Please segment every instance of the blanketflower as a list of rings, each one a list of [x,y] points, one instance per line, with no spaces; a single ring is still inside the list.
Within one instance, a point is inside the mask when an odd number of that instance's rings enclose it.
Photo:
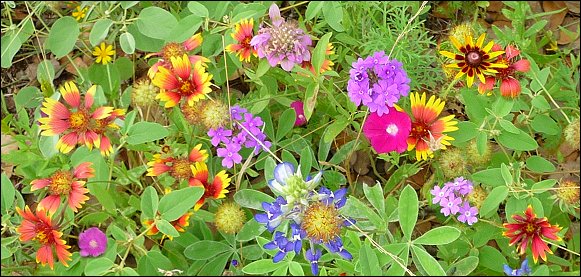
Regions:
[[[440,149],[446,149],[446,145],[450,145],[450,141],[455,139],[443,133],[458,130],[457,121],[453,120],[454,115],[449,115],[441,118],[437,118],[446,103],[432,95],[426,104],[426,93],[423,93],[421,97],[418,92],[410,94],[411,104],[411,111],[413,116],[411,132],[407,140],[408,148],[408,152],[416,148],[416,160],[426,160],[433,157],[433,152]]]
[[[513,269],[509,266],[506,264],[503,265],[504,273],[508,276],[527,276],[531,274],[532,272],[531,268],[528,265],[528,260],[526,257],[521,264],[521,267],[518,269]]]
[[[88,7],[81,8],[81,6],[77,6],[74,11],[73,11],[71,15],[78,21],[79,21],[85,17],[88,9]]]
[[[310,60],[310,54],[309,47],[312,43],[311,38],[303,30],[298,27],[298,23],[295,20],[287,21],[281,17],[279,7],[273,3],[269,9],[269,15],[272,23],[272,27],[264,27],[259,30],[257,35],[252,38],[250,45],[254,47],[259,58],[266,58],[271,66],[274,67],[280,64],[283,69],[287,71],[291,71],[295,64],[300,64],[304,61]]]
[[[190,225],[189,224],[189,219],[193,213],[194,212],[188,211],[183,215],[179,218],[175,220],[170,222],[170,223],[177,231],[181,232],[185,232],[185,228]],[[151,219],[146,219],[148,220],[143,221],[144,225],[150,230],[146,234],[151,236],[156,234],[159,233],[159,229],[157,227],[155,223],[155,220]],[[172,241],[173,237],[169,236],[168,236]]]
[[[69,171],[59,170],[54,173],[49,178],[33,180],[31,183],[31,191],[35,191],[43,188],[48,187],[48,194],[44,199],[40,201],[37,207],[37,210],[43,209],[47,211],[51,214],[55,213],[59,207],[63,198],[67,200],[69,206],[74,212],[78,211],[89,197],[85,195],[90,191],[85,186],[86,181],[80,180],[94,177],[94,170],[91,162],[85,162],[77,166],[73,172]]]
[[[240,61],[244,61],[249,62],[251,56],[257,57],[257,52],[250,44],[250,42],[254,36],[253,31],[253,18],[250,18],[250,20],[244,19],[239,22],[235,24],[235,32],[231,33],[232,38],[233,38],[239,43],[235,44],[230,44],[224,49],[227,51],[234,54],[239,57]]]
[[[534,262],[537,263],[539,256],[546,261],[546,252],[553,254],[551,250],[543,240],[543,238],[560,241],[563,240],[556,234],[563,228],[556,225],[551,225],[548,221],[546,217],[542,218],[537,218],[530,204],[524,213],[524,217],[518,214],[512,215],[512,219],[517,223],[504,223],[503,226],[507,229],[503,233],[504,236],[510,239],[509,244],[511,246],[516,244],[520,254],[524,254],[527,247],[530,241]]]
[[[36,256],[36,262],[40,263],[44,266],[48,263],[51,269],[54,269],[54,252],[56,252],[57,258],[63,265],[68,266],[67,261],[71,260],[70,256],[73,255],[67,250],[71,247],[67,245],[65,240],[61,239],[63,233],[58,229],[60,229],[52,219],[51,215],[47,215],[46,211],[42,209],[36,211],[36,214],[32,213],[29,207],[25,206],[24,212],[19,207],[15,207],[17,212],[24,219],[16,230],[20,235],[19,237],[20,241],[25,242],[33,240],[41,244],[41,246],[38,250]]]
[[[362,104],[368,107],[371,112],[377,112],[378,116],[389,113],[389,108],[394,106],[402,96],[407,96],[410,90],[409,84],[411,80],[408,77],[406,72],[403,68],[403,64],[394,59],[392,60],[387,57],[384,51],[379,51],[364,59],[360,58],[351,65],[350,76],[347,87],[348,95],[351,101],[358,106]]]
[[[450,40],[456,49],[462,53],[457,54],[447,51],[440,51],[439,53],[448,58],[455,60],[455,63],[447,64],[446,67],[460,69],[454,79],[458,79],[465,75],[467,76],[467,83],[468,87],[471,87],[474,81],[475,75],[482,83],[486,82],[484,74],[491,74],[498,73],[496,69],[501,68],[507,68],[507,64],[497,63],[494,62],[494,58],[504,53],[504,51],[496,51],[490,52],[495,42],[491,41],[483,48],[483,45],[486,34],[484,32],[477,40],[475,45],[472,36],[465,36],[465,41],[463,45],[451,35]]]
[[[105,234],[98,227],[92,227],[79,234],[79,238],[78,242],[80,250],[80,256],[85,257],[90,256],[95,257],[99,256],[103,254],[107,248],[107,238]]]
[[[191,168],[194,180],[193,183],[190,183],[190,186],[196,186],[203,187],[205,190],[202,196],[194,206],[194,210],[198,210],[205,202],[207,198],[218,199],[224,198],[229,191],[226,189],[229,185],[231,180],[225,170],[220,171],[213,179],[211,183],[209,179],[208,180],[209,174],[207,166],[204,162],[196,162]]]
[[[376,113],[371,113],[365,122],[363,128],[363,133],[369,140],[373,148],[378,154],[383,153],[388,153],[392,151],[396,151],[401,154],[407,150],[407,141],[411,128],[411,120],[407,113],[399,111],[392,107],[389,107],[389,112],[380,116]]]
[[[506,64],[508,68],[497,68],[498,73],[493,76],[487,76],[484,83],[480,83],[478,87],[479,94],[483,94],[493,89],[497,79],[500,81],[500,92],[505,97],[517,97],[521,91],[521,87],[519,81],[515,78],[518,72],[528,72],[530,69],[530,62],[525,59],[515,60],[520,55],[520,51],[510,44],[505,49],[505,54],[497,57],[497,63]],[[492,51],[501,51],[502,49],[500,45],[496,44],[492,47]]]
[[[182,57],[173,56],[170,58],[171,64],[170,68],[164,65],[157,67],[158,71],[152,79],[152,83],[160,88],[160,93],[155,97],[165,102],[165,107],[170,108],[176,106],[182,99],[186,100],[188,105],[192,106],[194,102],[204,99],[208,93],[212,91],[210,87],[213,75],[206,72],[205,68],[201,60],[193,63],[185,53]]]
[[[103,155],[108,155],[112,149],[111,143],[105,134],[107,130],[119,128],[113,121],[116,118],[124,114],[124,110],[116,110],[112,107],[101,107],[92,109],[96,87],[94,84],[85,94],[84,99],[84,103],[81,103],[81,96],[77,87],[74,82],[66,82],[60,89],[61,94],[65,101],[69,107],[51,98],[46,98],[42,105],[41,111],[48,116],[39,119],[41,132],[41,135],[50,136],[65,134],[58,141],[56,146],[59,151],[65,153],[69,153],[77,144],[81,145],[85,145],[91,150],[93,146],[98,147]]]
[[[145,56],[146,59],[153,56],[157,56],[162,57],[153,65],[152,65],[148,71],[148,77],[152,80],[158,71],[158,67],[163,66],[167,68],[171,67],[171,58],[174,57],[178,58],[183,56],[184,54],[188,54],[188,58],[191,64],[195,64],[199,61],[201,61],[203,66],[210,61],[206,58],[198,55],[189,55],[188,53],[195,50],[204,41],[200,33],[194,35],[182,43],[181,44],[173,42],[168,43],[164,46],[160,52],[151,53]]]
[[[93,54],[96,58],[96,63],[101,63],[104,65],[112,61],[112,56],[116,53],[113,49],[113,45],[108,45],[104,42],[101,42],[100,46],[96,46],[94,49]]]
[[[191,170],[191,166],[198,162],[205,162],[208,157],[207,151],[201,148],[203,144],[197,144],[190,152],[187,158],[175,157],[165,153],[155,154],[154,153],[153,160],[147,163],[148,167],[146,176],[158,176],[168,171],[171,176],[179,181],[184,180],[188,180],[188,184],[191,185],[195,184],[194,177]]]

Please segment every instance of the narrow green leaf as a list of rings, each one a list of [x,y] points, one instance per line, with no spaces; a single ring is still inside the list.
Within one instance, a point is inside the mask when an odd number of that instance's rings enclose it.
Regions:
[[[508,195],[508,188],[505,186],[500,186],[493,189],[485,200],[480,209],[479,213],[481,217],[489,218],[493,213],[493,212],[497,210],[500,203],[504,201]]]
[[[187,187],[182,189],[173,191],[168,194],[164,195],[160,200],[158,208],[162,218],[168,221],[172,221],[177,219],[186,213],[189,209],[193,208],[197,201],[200,199],[204,192],[204,188],[200,187]]]
[[[233,252],[229,252],[231,253],[224,253],[217,255],[209,256],[212,257],[209,262],[207,262],[197,275],[200,276],[218,276],[222,275],[223,272],[225,272],[225,268],[228,261]]]
[[[433,257],[423,249],[417,246],[412,244],[412,253],[417,259],[421,266],[426,272],[430,276],[445,276],[446,273],[436,259]]]
[[[260,260],[252,262],[246,265],[242,270],[244,273],[252,275],[256,275],[268,273],[276,270],[284,266],[286,266],[289,264],[285,263],[275,263],[270,259],[263,259],[265,260]]]
[[[414,189],[409,185],[408,185],[402,190],[398,206],[398,211],[400,222],[400,226],[404,235],[407,240],[411,240],[411,235],[417,220],[418,212],[418,197]]]
[[[141,196],[141,209],[144,217],[149,219],[154,218],[157,212],[158,208],[159,201],[157,192],[155,188],[151,186],[148,186],[143,192]]]
[[[316,46],[314,50],[312,52],[312,63],[313,67],[315,70],[315,75],[319,76],[320,69],[325,59],[327,46],[332,33],[327,33],[318,41]]]
[[[350,122],[348,119],[340,115],[339,115],[333,123],[326,128],[326,131],[323,140],[326,143],[331,143],[340,132],[344,130]]]
[[[0,194],[1,202],[1,213],[4,215],[9,213],[12,209],[14,202],[16,190],[15,190],[14,186],[11,181],[4,172],[2,172],[1,177],[1,184],[0,182],[1,190],[1,196]]]
[[[450,266],[450,268],[454,268],[456,270],[455,271],[452,276],[467,276],[478,266],[479,262],[479,258],[475,256],[468,256]]]
[[[219,254],[234,250],[227,244],[222,242],[207,240],[202,240],[204,241],[199,241],[192,244],[187,247],[184,251],[184,255],[188,258],[194,260],[206,260],[210,257],[213,257]]]
[[[300,169],[303,176],[308,176],[311,170],[312,166],[312,158],[313,156],[312,151],[310,147],[306,147],[301,150],[300,157]]]
[[[511,186],[513,182],[513,177],[507,165],[503,163],[504,164],[501,164],[500,172],[506,186]]]
[[[499,122],[499,123],[502,128],[503,129],[511,133],[515,134],[519,134],[521,130],[519,129],[515,126],[509,121],[504,119],[500,119]]]
[[[449,226],[442,226],[432,229],[425,233],[421,236],[412,242],[416,244],[429,245],[439,245],[448,244],[456,240],[460,236],[461,232],[456,228]]]
[[[44,60],[38,64],[37,71],[37,80],[42,84],[43,82],[47,82],[51,84],[54,79],[55,75],[55,71],[54,66],[49,60]]]

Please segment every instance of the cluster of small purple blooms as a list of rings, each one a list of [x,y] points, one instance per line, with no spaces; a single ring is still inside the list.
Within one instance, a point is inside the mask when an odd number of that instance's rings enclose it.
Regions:
[[[225,126],[209,129],[207,134],[211,139],[211,145],[218,146],[222,141],[223,147],[217,148],[217,156],[223,158],[222,165],[227,168],[231,168],[236,164],[240,164],[242,160],[242,156],[238,153],[243,147],[248,148],[254,148],[254,154],[258,154],[261,149],[268,150],[272,143],[266,139],[266,135],[262,132],[261,127],[264,123],[261,118],[250,113],[247,110],[237,105],[231,107],[230,110],[232,120],[232,129],[229,129]]]
[[[385,55],[385,51],[379,51],[364,59],[360,58],[352,64],[352,69],[350,69],[350,79],[347,87],[348,95],[353,103],[358,106],[362,104],[368,107],[371,112],[376,112],[379,116],[389,113],[389,107],[393,107],[402,96],[407,96],[410,91],[409,83],[411,81],[403,67],[402,63]]]
[[[445,183],[443,187],[435,186],[430,192],[434,197],[432,203],[435,204],[439,204],[442,208],[440,212],[446,216],[455,215],[459,213],[458,218],[459,221],[471,225],[478,221],[477,217],[478,211],[477,207],[470,206],[467,196],[473,191],[473,184],[472,182],[461,177],[456,177],[454,181]]]

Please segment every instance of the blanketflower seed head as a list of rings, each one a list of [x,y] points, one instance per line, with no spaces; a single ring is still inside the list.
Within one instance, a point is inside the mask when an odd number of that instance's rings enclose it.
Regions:
[[[201,61],[204,68],[209,61],[209,60],[203,56],[195,55],[189,55],[189,53],[193,51],[200,46],[203,41],[203,39],[200,33],[194,35],[182,43],[169,42],[164,46],[160,52],[157,52],[146,55],[145,58],[156,56],[161,57],[148,71],[148,78],[153,79],[158,71],[158,67],[163,66],[166,68],[171,68],[171,58],[179,58],[183,56],[183,55],[187,55],[189,60],[191,64],[195,64],[199,61]]]
[[[164,153],[154,154],[153,160],[147,163],[148,167],[146,176],[158,176],[166,172],[179,181],[187,179],[190,186],[195,183],[193,175],[191,171],[191,166],[198,162],[204,162],[207,160],[208,154],[206,150],[202,149],[202,144],[197,144],[190,152],[187,158],[183,157],[175,157]]]
[[[578,211],[580,204],[580,194],[579,183],[569,179],[565,179],[560,181],[553,194],[550,198],[554,200],[559,206],[561,210],[574,214],[576,210]]]
[[[85,17],[88,9],[88,7],[81,8],[81,6],[77,6],[74,11],[73,11],[71,15],[78,21],[79,21]]]
[[[215,214],[215,218],[214,222],[218,230],[228,234],[234,234],[240,231],[246,221],[246,216],[244,212],[239,205],[233,202],[228,202],[221,204]]]
[[[468,194],[467,198],[471,204],[472,203],[477,209],[480,209],[485,200],[488,196],[488,192],[483,188],[480,186],[475,186],[472,191],[472,192]]]
[[[525,59],[515,59],[520,55],[520,51],[510,44],[504,50],[505,54],[497,57],[496,63],[506,65],[506,68],[497,68],[498,73],[493,76],[488,76],[485,83],[480,83],[478,89],[479,93],[483,94],[493,89],[497,80],[500,81],[500,91],[502,96],[513,98],[517,97],[521,91],[521,87],[518,78],[518,73],[528,72],[530,69],[530,62]],[[494,51],[502,51],[502,47],[496,43],[491,50]]]
[[[486,82],[484,74],[494,74],[499,72],[495,69],[502,68],[507,68],[507,64],[497,63],[494,62],[496,57],[504,53],[504,51],[498,51],[490,52],[495,42],[491,41],[484,47],[483,46],[486,34],[484,32],[477,40],[475,45],[472,36],[465,36],[463,45],[461,42],[450,36],[450,40],[456,49],[462,53],[457,54],[447,51],[440,51],[439,53],[448,58],[455,60],[455,63],[446,65],[447,67],[461,69],[454,78],[458,79],[465,75],[467,76],[467,83],[468,87],[471,87],[474,81],[475,75],[482,83]]]
[[[295,64],[300,64],[304,61],[308,61],[311,57],[309,47],[312,43],[311,38],[303,30],[298,27],[298,23],[295,20],[287,21],[281,17],[279,7],[274,3],[270,6],[269,15],[272,23],[272,27],[264,27],[259,30],[257,35],[251,39],[250,44],[257,52],[258,58],[266,58],[271,66],[274,67],[280,64],[283,69],[287,71],[291,71]]]
[[[215,101],[210,101],[205,103],[202,107],[201,114],[201,121],[204,126],[208,129],[215,129],[224,126],[228,123],[230,119],[228,106],[222,102],[218,100],[213,100]]]
[[[574,147],[579,150],[580,146],[580,119],[579,117],[574,120],[565,128],[564,133],[564,137],[566,142],[570,145]]]
[[[230,35],[238,42],[235,44],[230,44],[226,46],[225,50],[238,56],[241,61],[249,62],[251,56],[257,57],[257,51],[250,45],[250,41],[251,41],[254,35],[253,27],[254,25],[253,18],[250,18],[250,20],[244,19],[239,22],[235,24],[235,31]]]
[[[465,155],[462,156],[466,158],[466,162],[473,167],[477,168],[478,167],[484,166],[490,161],[492,152],[491,149],[491,144],[489,140],[487,140],[484,146],[484,153],[480,154],[477,143],[476,138],[468,142],[467,149]]]
[[[561,241],[562,239],[556,234],[563,228],[556,225],[551,225],[546,218],[537,218],[530,204],[524,213],[524,217],[518,214],[512,215],[512,218],[515,223],[504,223],[503,226],[507,229],[503,233],[504,236],[510,239],[509,244],[511,246],[516,244],[520,255],[524,254],[527,247],[530,241],[534,262],[537,263],[539,256],[545,261],[547,260],[546,253],[553,254],[551,250],[543,240],[546,239]]]
[[[438,159],[438,163],[443,173],[446,178],[453,178],[464,175],[466,172],[467,161],[464,152],[457,148],[453,148],[446,151],[442,152],[440,157]]]
[[[229,191],[230,190],[225,189],[230,185],[231,180],[225,170],[223,170],[216,174],[211,182],[208,178],[209,174],[207,166],[205,162],[196,162],[190,167],[193,175],[193,182],[190,182],[189,186],[196,186],[203,187],[205,191],[202,196],[195,205],[193,209],[197,211],[205,202],[207,198],[214,199],[219,199],[224,198]]]
[[[45,210],[41,209],[36,211],[36,214],[32,213],[29,207],[25,206],[24,212],[18,207],[16,207],[16,211],[23,219],[16,231],[20,234],[19,238],[21,242],[36,241],[42,246],[38,250],[36,256],[36,262],[44,265],[48,264],[51,269],[54,269],[54,253],[56,253],[58,259],[63,265],[68,266],[67,261],[71,260],[71,253],[67,250],[71,247],[65,243],[67,242],[61,238],[63,234],[60,229],[52,219],[50,214],[47,214]]]
[[[200,125],[202,124],[201,113],[205,106],[207,101],[198,101],[193,103],[193,105],[188,105],[190,104],[184,103],[180,104],[180,109],[186,120],[186,121],[192,125]]]
[[[101,63],[104,65],[112,61],[112,56],[116,53],[113,49],[113,45],[108,45],[104,42],[101,42],[100,46],[96,46],[94,49],[93,54],[96,58],[96,63]]]
[[[407,139],[411,130],[411,120],[407,113],[399,111],[394,108],[390,107],[389,112],[380,116],[374,112],[369,115],[363,126],[363,132],[370,142],[374,150],[379,154],[384,153],[388,153],[392,151],[396,151],[401,154],[407,150]]]
[[[426,160],[433,156],[433,152],[442,149],[446,149],[450,142],[453,138],[445,134],[445,132],[451,132],[457,130],[457,121],[453,120],[454,115],[449,115],[441,118],[437,118],[443,109],[445,102],[432,95],[426,104],[426,95],[424,92],[420,97],[419,93],[413,93],[410,95],[411,103],[411,111],[413,116],[412,123],[412,128],[407,141],[409,151],[416,149],[416,160]]]
[[[159,88],[153,85],[149,79],[141,79],[134,83],[131,95],[131,103],[135,106],[143,108],[146,108],[150,106],[157,105],[156,97],[159,92]]]
[[[60,205],[62,199],[67,200],[68,205],[74,212],[78,211],[89,197],[85,195],[90,191],[85,186],[86,180],[80,180],[94,177],[94,170],[91,162],[84,162],[75,168],[73,172],[69,171],[59,170],[52,174],[49,178],[33,180],[31,183],[31,191],[35,191],[47,187],[48,189],[48,193],[46,197],[40,201],[37,207],[37,211],[41,209],[53,214],[56,212]]]
[[[290,104],[290,107],[294,109],[296,114],[296,117],[294,125],[296,127],[301,126],[306,124],[307,122],[304,112],[304,107],[303,109],[304,103],[298,99]]]
[[[79,238],[78,242],[80,250],[80,256],[85,257],[89,256],[96,257],[102,255],[106,251],[107,247],[107,237],[98,227],[92,227],[79,234]]]
[[[473,35],[473,31],[472,26],[468,23],[463,23],[461,24],[456,26],[451,29],[449,36],[450,40],[452,38],[458,41],[462,41],[466,37],[472,37]]]
[[[526,257],[521,264],[521,267],[518,269],[513,269],[509,266],[506,264],[503,265],[504,273],[508,276],[527,276],[531,274],[532,272],[531,268],[528,265],[528,260]]]

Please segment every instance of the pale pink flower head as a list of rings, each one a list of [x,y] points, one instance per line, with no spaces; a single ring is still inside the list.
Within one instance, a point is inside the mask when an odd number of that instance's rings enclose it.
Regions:
[[[407,150],[407,137],[409,136],[411,129],[411,120],[407,113],[400,111],[393,107],[389,107],[389,112],[380,116],[375,112],[371,113],[364,124],[363,128],[363,132],[370,142],[375,151],[380,154],[395,151],[402,153]]]

